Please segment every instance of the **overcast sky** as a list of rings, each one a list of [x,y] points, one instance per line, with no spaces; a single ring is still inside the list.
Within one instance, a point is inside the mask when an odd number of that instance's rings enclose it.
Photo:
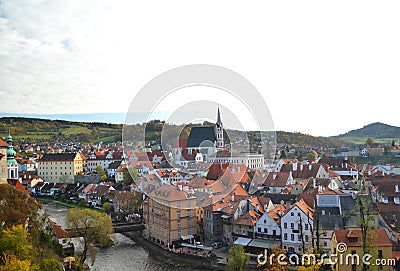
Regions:
[[[399,109],[400,95],[400,2],[396,1],[173,1],[82,1],[0,0],[0,112],[40,114],[125,112],[138,91],[149,81],[161,73],[180,66],[199,63],[218,65],[235,71],[247,78],[262,94],[272,114],[276,130],[298,131],[315,135],[335,135],[378,121],[400,127]],[[220,103],[217,97],[209,95],[203,99]],[[167,111],[174,107],[172,100],[161,109]],[[232,112],[240,115],[242,111],[230,108]],[[183,103],[177,96],[179,107]]]

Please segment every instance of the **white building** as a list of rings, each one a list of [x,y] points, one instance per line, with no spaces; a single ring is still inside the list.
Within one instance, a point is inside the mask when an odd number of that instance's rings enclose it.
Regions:
[[[284,205],[279,205],[271,211],[264,213],[256,223],[254,230],[254,237],[261,239],[265,239],[274,241],[277,240],[281,241],[281,217],[285,214],[286,209]]]
[[[306,204],[305,200],[301,200],[295,203],[283,216],[281,219],[282,243],[283,248],[290,254],[296,253],[297,254],[307,251],[311,245],[312,241],[313,227],[313,218],[314,210]]]

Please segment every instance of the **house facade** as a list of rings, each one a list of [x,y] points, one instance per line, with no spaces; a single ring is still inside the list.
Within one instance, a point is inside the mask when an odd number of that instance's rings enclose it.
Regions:
[[[58,154],[44,154],[42,158],[38,162],[38,174],[45,182],[58,183],[74,183],[74,176],[78,175],[83,173],[83,161],[82,156],[78,153],[62,153]]]
[[[178,242],[182,236],[194,235],[197,233],[196,216],[196,198],[188,189],[180,188],[167,184],[165,184],[150,193],[143,203],[143,212],[146,225],[147,234],[149,238],[162,245],[171,245]]]

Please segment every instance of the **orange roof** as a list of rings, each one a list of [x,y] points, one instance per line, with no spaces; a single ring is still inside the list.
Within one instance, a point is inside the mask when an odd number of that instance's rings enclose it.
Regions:
[[[303,211],[306,215],[310,217],[311,221],[313,219],[314,209],[313,209],[309,206],[307,204],[302,198],[301,200],[295,203],[294,206],[296,206]]]
[[[216,181],[208,180],[205,177],[195,176],[193,179],[192,178],[188,184],[189,187],[194,188],[204,188],[208,186],[209,185],[213,184]]]
[[[0,137],[0,147],[7,147],[10,145],[2,139]]]
[[[354,229],[352,230],[336,230],[335,229],[334,234],[336,237],[337,242],[340,243],[340,242],[344,243],[349,247],[361,247],[362,245],[362,236],[361,229]],[[372,233],[372,237],[374,238],[374,244],[378,247],[389,246],[391,247],[392,245],[386,232],[384,229],[376,229],[372,230],[371,228],[370,232]],[[353,241],[348,238],[357,238],[357,240]]]
[[[148,196],[153,199],[157,200],[157,199],[170,202],[175,201],[185,200],[187,199],[194,198],[194,196],[185,191],[180,190],[179,188],[169,184],[164,184],[164,185],[151,192]]]
[[[254,226],[254,225],[258,220],[261,216],[261,215],[254,210],[250,210],[250,211],[244,214],[237,219],[238,220],[233,221],[233,224],[240,225]]]
[[[15,189],[20,190],[18,191],[25,193],[23,194],[29,195],[28,191],[27,191],[21,183],[17,180],[11,180],[9,179],[7,180],[8,184],[9,184],[15,187]]]
[[[268,216],[269,216],[274,220],[275,220],[278,225],[280,225],[281,218],[286,211],[286,207],[282,204],[280,205],[279,205],[274,209],[269,212],[268,211]],[[276,217],[276,221],[275,219]]]
[[[68,232],[59,225],[53,221],[51,220],[50,220],[54,231],[58,239],[64,238],[68,238]]]

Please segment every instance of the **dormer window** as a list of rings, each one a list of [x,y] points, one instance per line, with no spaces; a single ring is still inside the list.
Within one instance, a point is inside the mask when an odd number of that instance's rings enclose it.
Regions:
[[[358,237],[350,237],[348,238],[350,243],[354,243],[358,242]]]

